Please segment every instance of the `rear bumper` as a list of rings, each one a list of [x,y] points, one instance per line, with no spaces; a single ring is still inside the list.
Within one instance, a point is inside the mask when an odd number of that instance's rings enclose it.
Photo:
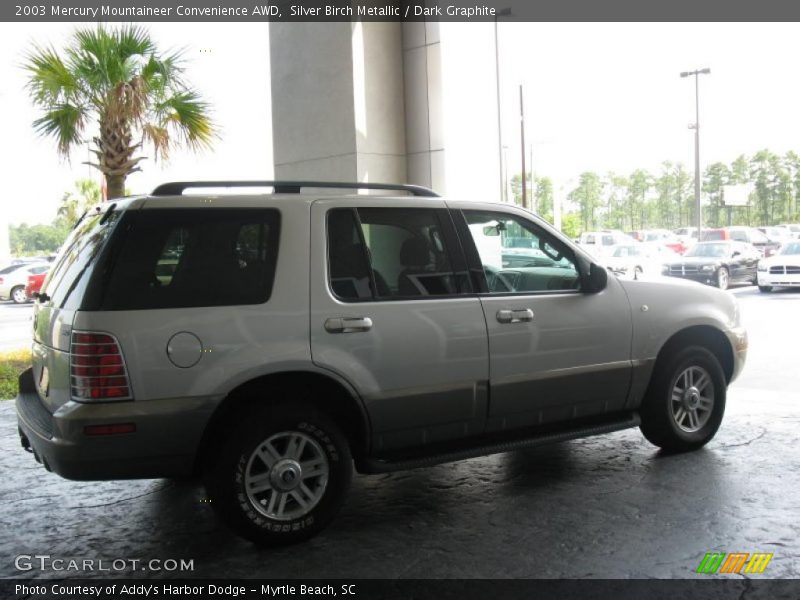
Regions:
[[[97,480],[188,476],[192,473],[196,455],[203,433],[218,400],[207,399],[164,399],[144,402],[136,401],[88,404],[69,401],[51,414],[38,395],[30,368],[19,377],[20,391],[16,399],[19,430],[23,447],[29,446],[35,457],[48,470],[69,479],[80,480]],[[135,432],[122,434],[91,436],[85,433],[86,426],[124,424],[135,424]]]

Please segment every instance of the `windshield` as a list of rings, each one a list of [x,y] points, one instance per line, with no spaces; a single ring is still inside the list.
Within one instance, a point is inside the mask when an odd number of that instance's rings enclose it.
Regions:
[[[683,255],[686,257],[723,257],[728,255],[730,248],[729,244],[723,243],[699,243]]]
[[[788,243],[784,245],[780,252],[781,255],[795,255],[800,254],[800,242],[791,242],[793,243]]]

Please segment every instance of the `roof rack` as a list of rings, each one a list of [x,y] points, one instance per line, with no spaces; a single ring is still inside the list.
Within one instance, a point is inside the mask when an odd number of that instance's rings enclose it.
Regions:
[[[429,188],[415,185],[357,182],[296,181],[243,181],[197,181],[169,182],[160,185],[153,190],[151,196],[164,196],[181,195],[186,189],[195,188],[231,188],[254,187],[273,187],[276,194],[299,194],[302,188],[326,188],[404,191],[416,196],[425,197],[439,197],[439,195]]]

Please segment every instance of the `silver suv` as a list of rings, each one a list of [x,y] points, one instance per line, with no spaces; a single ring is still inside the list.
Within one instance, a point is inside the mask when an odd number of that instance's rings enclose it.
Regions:
[[[744,365],[747,343],[735,299],[727,293],[690,282],[619,281],[545,221],[515,206],[445,200],[424,187],[296,182],[192,182],[161,185],[149,196],[116,201],[100,213],[85,216],[67,240],[35,305],[33,367],[22,374],[16,403],[22,444],[50,471],[77,480],[203,476],[214,510],[236,532],[258,544],[282,544],[308,538],[329,523],[344,501],[354,466],[361,473],[386,473],[640,426],[647,439],[668,452],[697,449],[713,438],[723,417],[727,387]],[[228,195],[184,194],[189,188],[273,186],[273,193]],[[394,189],[394,195],[354,195],[337,188]],[[515,266],[506,257],[525,250],[537,259]]]

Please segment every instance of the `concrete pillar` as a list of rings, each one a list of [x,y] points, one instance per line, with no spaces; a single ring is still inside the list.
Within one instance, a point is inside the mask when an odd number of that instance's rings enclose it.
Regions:
[[[277,179],[311,179],[421,184],[456,198],[496,201],[500,181],[498,155],[496,85],[494,62],[495,50],[492,24],[396,23],[271,23],[270,35],[274,170]]]
[[[444,150],[445,144],[442,99],[441,46],[439,32],[439,23],[409,22],[403,24],[404,93],[406,114],[405,130],[406,134],[407,168],[409,182],[430,187],[442,193],[446,192],[446,179]]]
[[[346,181],[407,182],[405,122],[401,23],[273,23],[270,27],[274,159],[276,179],[313,179]]]

